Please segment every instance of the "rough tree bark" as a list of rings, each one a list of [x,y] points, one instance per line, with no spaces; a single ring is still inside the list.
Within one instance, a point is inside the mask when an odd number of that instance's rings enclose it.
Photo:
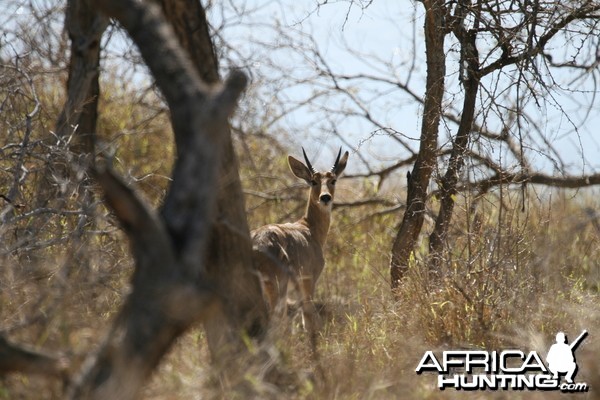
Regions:
[[[74,150],[78,153],[92,153],[97,119],[97,105],[100,92],[99,81],[100,55],[100,46],[101,38],[108,25],[108,18],[98,12],[92,5],[90,0],[68,0],[66,9],[65,24],[71,43],[71,49],[67,87],[67,99],[63,109],[57,120],[55,131],[58,137],[69,136],[76,125],[76,141]]]
[[[231,356],[237,357],[240,346],[244,346],[240,336],[244,331],[251,336],[261,336],[265,331],[267,315],[259,281],[253,267],[251,242],[245,207],[244,196],[239,175],[238,163],[229,131],[224,138],[222,158],[219,167],[219,185],[217,189],[217,203],[215,216],[212,226],[206,261],[207,275],[220,293],[226,294],[225,299],[226,305],[221,315],[217,314],[205,322],[207,337],[213,360],[220,364],[226,363]],[[204,81],[210,84],[217,83],[219,79],[218,62],[210,35],[205,12],[198,0],[161,0],[160,3],[167,19],[173,27],[177,38],[182,47],[189,54],[194,66]]]
[[[54,131],[55,135],[63,143],[69,143],[49,154],[50,158],[44,169],[37,189],[36,202],[38,207],[46,206],[50,202],[55,200],[60,203],[62,199],[56,193],[56,177],[60,177],[70,181],[73,169],[65,166],[65,160],[56,161],[56,157],[64,156],[59,150],[67,150],[77,157],[84,156],[83,160],[78,160],[79,168],[87,168],[94,150],[98,99],[100,93],[99,78],[100,56],[100,45],[102,36],[108,25],[109,21],[107,17],[97,12],[90,0],[69,0],[66,7],[65,18],[65,27],[71,42],[67,87],[67,94],[64,106],[57,119]],[[50,138],[51,145],[55,145],[55,138]],[[81,185],[79,190],[85,190],[85,185]],[[81,195],[82,199],[89,197]]]
[[[427,69],[426,88],[419,151],[408,184],[407,207],[392,247],[390,267],[391,282],[392,290],[396,292],[402,279],[406,272],[411,254],[417,242],[424,220],[427,191],[433,169],[437,161],[437,142],[440,122],[442,111],[441,106],[444,93],[445,74],[446,70],[445,65],[444,40],[447,32],[445,25],[446,6],[443,0],[422,0],[425,10],[425,17],[424,30],[425,36]]]
[[[179,147],[171,185],[161,215],[148,208],[135,192],[122,183],[107,167],[98,166],[97,179],[104,190],[107,201],[124,228],[131,242],[136,265],[132,278],[132,289],[98,353],[87,361],[82,374],[70,390],[70,398],[115,399],[135,398],[141,387],[176,338],[196,321],[207,319],[228,301],[223,301],[218,290],[206,276],[206,255],[215,207],[219,166],[228,132],[228,120],[246,83],[246,76],[236,71],[221,87],[209,88],[203,83],[174,38],[173,33],[156,5],[132,0],[98,1],[94,4],[122,24],[139,48],[169,106],[174,131]]]
[[[583,2],[576,7],[559,7],[551,3],[545,4],[539,8],[533,8],[525,13],[518,11],[513,23],[498,17],[489,17],[496,11],[489,8],[484,0],[474,3],[460,0],[452,6],[455,13],[446,15],[446,32],[452,32],[460,45],[461,53],[459,64],[461,81],[464,87],[464,99],[457,133],[453,141],[447,169],[439,184],[440,206],[434,229],[429,238],[430,264],[430,273],[437,273],[453,212],[456,193],[460,190],[459,181],[465,158],[474,156],[469,150],[468,146],[471,134],[475,126],[475,111],[478,93],[482,77],[496,72],[510,65],[515,65],[520,71],[529,70],[531,65],[535,64],[535,57],[545,53],[547,44],[572,23],[571,32],[580,32],[577,27],[579,20],[587,20],[583,26],[597,23],[600,6],[597,2],[589,1]],[[523,171],[517,175],[504,170],[489,159],[481,161],[497,174],[472,185],[463,185],[462,190],[472,186],[478,187],[480,195],[488,190],[492,186],[508,182],[525,184],[530,183],[538,183],[555,186],[565,186],[588,185],[594,181],[595,175],[584,177],[566,177],[550,179],[544,175],[529,172],[529,167],[519,146],[513,145],[508,133],[503,133],[493,139],[504,141],[522,165]],[[480,57],[477,47],[478,36],[482,36],[485,41],[486,35],[491,35],[497,43],[497,48],[492,49],[500,56],[492,57],[487,53]],[[519,36],[513,33],[521,29],[528,33],[528,41],[520,42]],[[535,86],[529,83],[515,82],[530,88]],[[484,129],[480,131],[481,135],[489,138]],[[533,75],[540,82],[544,81],[543,77]],[[488,21],[493,20],[494,24],[483,26]],[[481,60],[490,60],[487,65]],[[534,68],[537,74],[540,69]],[[557,14],[551,18],[546,16]]]
[[[460,1],[449,24],[461,47],[461,56],[460,63],[464,67],[463,78],[464,96],[461,119],[453,144],[446,172],[440,182],[439,192],[440,200],[440,206],[434,229],[430,235],[429,240],[430,264],[429,269],[430,275],[437,276],[442,257],[442,253],[450,222],[452,217],[460,174],[464,163],[464,159],[467,152],[475,115],[475,110],[480,79],[479,74],[480,63],[478,51],[476,45],[476,37],[479,26],[479,20],[477,15],[472,29],[466,29],[464,25],[464,18],[469,6],[464,1]]]

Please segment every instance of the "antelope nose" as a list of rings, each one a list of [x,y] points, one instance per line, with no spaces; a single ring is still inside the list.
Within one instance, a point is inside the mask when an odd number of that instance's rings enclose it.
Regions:
[[[326,193],[320,196],[320,201],[324,203],[324,204],[328,204],[332,199],[331,195]]]

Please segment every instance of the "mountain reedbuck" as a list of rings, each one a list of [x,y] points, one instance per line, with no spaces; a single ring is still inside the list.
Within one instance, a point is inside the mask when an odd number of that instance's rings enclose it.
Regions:
[[[288,284],[290,280],[301,295],[302,315],[303,326],[307,331],[314,333],[317,315],[313,300],[315,285],[324,267],[323,249],[330,226],[332,206],[335,190],[336,181],[344,171],[349,153],[345,152],[341,157],[341,147],[331,171],[318,172],[312,166],[303,148],[303,153],[306,165],[292,156],[288,156],[289,167],[295,176],[306,181],[310,186],[310,192],[304,216],[296,222],[281,224],[272,224],[261,227],[252,232],[253,248],[257,263],[257,268],[260,273],[265,297],[271,312],[275,311],[276,307],[280,307],[284,315],[286,308]]]

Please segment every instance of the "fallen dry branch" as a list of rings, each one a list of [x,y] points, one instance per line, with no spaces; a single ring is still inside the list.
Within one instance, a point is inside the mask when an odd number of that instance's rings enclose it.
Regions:
[[[8,373],[16,372],[28,374],[35,374],[51,376],[65,379],[67,376],[67,371],[69,363],[66,357],[55,355],[45,352],[36,350],[20,345],[12,343],[2,336],[0,336],[0,375]]]

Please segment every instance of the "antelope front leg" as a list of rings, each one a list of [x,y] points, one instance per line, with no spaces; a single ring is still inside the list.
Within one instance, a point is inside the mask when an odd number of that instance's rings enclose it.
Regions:
[[[320,329],[320,320],[319,315],[313,300],[315,283],[311,276],[302,276],[300,279],[300,290],[302,298],[302,320],[303,328],[312,335],[316,335],[317,330]]]
[[[267,304],[268,308],[270,314],[273,314],[278,301],[278,294],[277,285],[274,281],[269,278],[262,278],[262,285],[263,289],[264,299]]]
[[[310,340],[310,344],[313,360],[317,362],[319,361],[319,357],[317,349],[317,333],[321,326],[320,317],[314,303],[313,298],[315,282],[310,276],[302,276],[300,279],[300,290],[302,297],[302,320],[304,329],[308,333]]]

